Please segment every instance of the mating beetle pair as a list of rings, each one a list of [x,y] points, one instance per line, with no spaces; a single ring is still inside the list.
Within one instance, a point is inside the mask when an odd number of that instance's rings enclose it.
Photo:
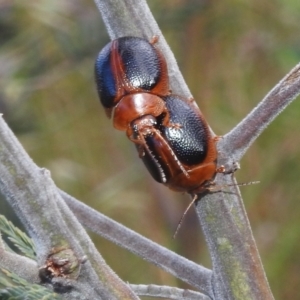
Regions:
[[[99,96],[108,116],[112,117],[114,127],[119,130],[125,131],[129,139],[134,142],[142,160],[155,180],[167,186],[173,190],[187,192],[191,194],[196,194],[207,189],[218,171],[216,163],[217,158],[216,139],[211,133],[207,123],[199,110],[187,100],[170,92],[166,61],[162,54],[155,45],[142,38],[132,37],[123,37],[112,41],[104,47],[97,57],[95,68],[96,80]]]

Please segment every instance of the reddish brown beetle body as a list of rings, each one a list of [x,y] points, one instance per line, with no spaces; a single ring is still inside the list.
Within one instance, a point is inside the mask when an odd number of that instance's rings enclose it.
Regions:
[[[215,144],[216,140],[212,135],[208,126],[200,111],[187,100],[175,95],[170,95],[166,62],[163,56],[156,47],[144,39],[133,37],[123,37],[111,42],[99,53],[95,67],[97,87],[101,102],[109,117],[113,117],[113,124],[116,129],[126,131],[128,138],[135,143],[140,156],[153,178],[157,181],[176,191],[185,191],[192,194],[204,191],[211,183],[217,171],[216,167],[217,153]]]
[[[146,154],[142,159],[152,176],[159,182],[164,183],[173,190],[180,191],[186,191],[193,194],[205,190],[207,186],[211,183],[217,171],[216,168],[217,152],[215,143],[216,139],[212,136],[209,128],[200,111],[183,98],[175,95],[170,95],[164,98],[169,115],[169,124],[177,124],[173,126],[160,125],[160,131],[165,143],[163,143],[155,137],[151,136],[147,137],[146,142],[149,148],[152,149],[152,156]],[[162,170],[155,168],[151,161],[153,161],[153,156],[160,166]],[[161,179],[166,177],[166,183]]]

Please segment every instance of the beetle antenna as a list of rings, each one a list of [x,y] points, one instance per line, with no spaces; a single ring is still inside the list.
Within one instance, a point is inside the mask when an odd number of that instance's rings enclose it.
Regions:
[[[179,230],[181,227],[183,220],[185,217],[187,213],[191,207],[195,202],[198,198],[198,195],[196,194],[195,193],[192,199],[192,200],[188,206],[185,210],[181,217],[181,218],[178,224],[175,232],[173,236],[173,239],[175,239],[179,231]]]
[[[207,190],[211,192],[212,191],[221,191],[223,188],[233,186],[246,186],[260,183],[260,181],[253,181],[249,182],[233,184],[230,184],[218,186],[209,187],[205,188]],[[176,229],[175,234],[174,232],[173,238],[175,239],[180,229],[184,219],[187,213],[191,207],[198,199],[198,195],[196,194],[194,194],[192,200],[185,210],[181,217]]]
[[[250,182],[239,183],[233,184],[228,184],[216,186],[215,184],[215,186],[207,187],[207,190],[211,191],[209,192],[217,191],[221,191],[223,188],[235,186],[236,187],[246,186],[260,183],[260,181],[252,181]]]

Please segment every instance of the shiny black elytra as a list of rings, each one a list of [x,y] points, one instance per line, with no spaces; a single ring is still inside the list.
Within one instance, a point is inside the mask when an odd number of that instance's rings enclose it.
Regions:
[[[165,59],[154,43],[151,43],[144,39],[135,37],[122,37],[107,44],[99,54],[96,61],[95,72],[98,93],[102,104],[108,116],[113,118],[113,124],[116,129],[125,131],[129,139],[134,142],[139,153],[140,157],[155,180],[177,191],[185,191],[192,194],[205,190],[212,181],[217,171],[216,165],[217,152],[215,143],[216,139],[212,135],[206,122],[200,111],[191,101],[170,93],[167,67]]]
[[[107,44],[99,54],[96,61],[95,68],[96,80],[100,99],[103,106],[107,109],[113,108],[120,100],[125,95],[139,92],[144,93],[150,92],[156,95],[162,96],[169,94],[169,87],[166,63],[161,53],[150,43],[144,39],[133,37],[122,37]]]

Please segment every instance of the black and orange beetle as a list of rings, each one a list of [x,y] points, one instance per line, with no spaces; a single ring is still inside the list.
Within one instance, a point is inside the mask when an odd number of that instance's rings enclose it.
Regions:
[[[140,157],[155,180],[167,186],[173,190],[186,192],[193,194],[206,190],[212,183],[215,175],[218,171],[216,162],[217,158],[216,141],[199,109],[192,105],[191,101],[170,93],[167,65],[162,53],[151,43],[144,39],[136,37],[124,37],[114,40],[106,45],[98,55],[95,66],[96,81],[100,100],[106,111],[107,115],[113,119],[113,124],[116,129],[126,131],[128,137],[137,147]]]

